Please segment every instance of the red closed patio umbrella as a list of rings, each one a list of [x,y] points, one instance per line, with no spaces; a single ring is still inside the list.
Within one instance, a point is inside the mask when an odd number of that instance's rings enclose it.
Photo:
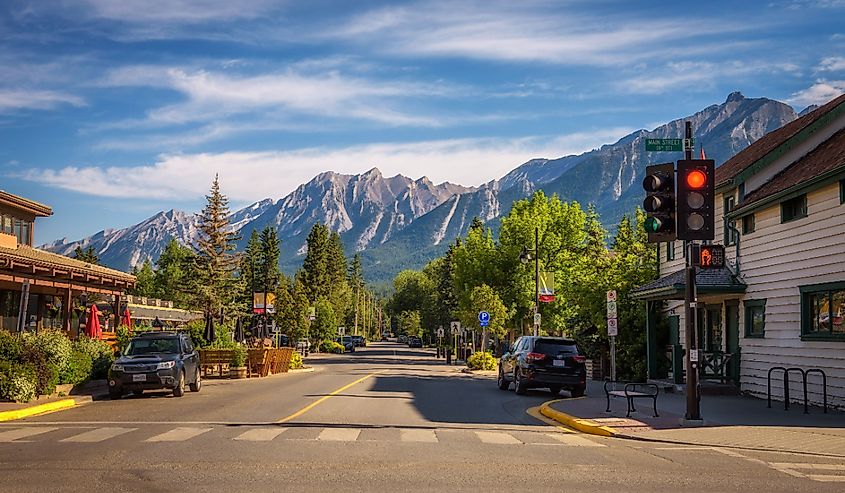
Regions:
[[[90,308],[88,320],[86,326],[86,334],[91,338],[99,339],[102,335],[102,331],[99,320],[99,311],[96,304],[92,304]]]
[[[132,328],[132,324],[130,310],[129,312],[128,306],[125,310],[121,319],[121,325],[123,325],[130,329]]]

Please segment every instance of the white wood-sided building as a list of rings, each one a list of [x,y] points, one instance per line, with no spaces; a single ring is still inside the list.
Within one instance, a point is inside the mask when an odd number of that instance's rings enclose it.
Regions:
[[[767,393],[767,374],[771,367],[822,369],[827,376],[828,403],[845,409],[845,94],[827,104],[770,133],[716,169],[716,243],[725,245],[729,265],[725,269],[699,272],[696,278],[698,289],[698,347],[704,351],[703,381],[731,384],[748,393],[765,398]],[[680,384],[683,380],[684,330],[683,308],[685,248],[681,242],[659,244],[660,279],[635,291],[634,296],[649,303],[648,340],[649,378],[669,378]],[[808,399],[813,403],[822,403],[821,377],[816,374],[808,375]],[[793,402],[803,402],[803,385],[799,372],[790,374],[790,395]],[[772,399],[783,400],[783,374],[778,370],[772,377]],[[657,335],[658,312],[668,318],[668,340]]]

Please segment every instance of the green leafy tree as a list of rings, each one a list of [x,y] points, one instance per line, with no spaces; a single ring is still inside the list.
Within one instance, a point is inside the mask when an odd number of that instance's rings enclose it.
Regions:
[[[136,278],[136,284],[134,289],[127,290],[128,294],[147,297],[158,297],[159,292],[156,273],[153,269],[152,265],[148,259],[139,267],[133,267],[131,272]]]
[[[400,334],[401,333],[411,336],[415,336],[420,337],[422,333],[422,329],[420,319],[420,313],[415,310],[405,310],[398,317]]]
[[[315,320],[311,327],[311,331],[310,335],[311,339],[317,341],[332,340],[336,337],[338,324],[332,303],[327,298],[319,298],[315,304]]]
[[[485,311],[490,314],[489,325],[482,328],[482,347],[487,348],[488,333],[497,339],[503,338],[506,334],[506,328],[510,320],[508,309],[503,303],[494,289],[486,284],[483,284],[474,288],[470,295],[468,305],[460,311],[460,319],[463,326],[468,328],[479,327],[478,315],[481,311]]]
[[[196,255],[191,248],[180,244],[172,237],[165,247],[155,265],[157,297],[173,301],[176,306],[187,307],[191,298],[190,291],[186,289],[186,284],[190,284],[190,278],[195,277]]]

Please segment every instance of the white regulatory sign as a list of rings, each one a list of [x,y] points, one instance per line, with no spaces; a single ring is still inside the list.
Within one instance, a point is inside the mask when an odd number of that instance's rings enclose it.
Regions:
[[[445,332],[442,326],[437,329],[437,335],[440,339],[441,338],[443,337]]]
[[[539,313],[535,313],[534,316],[534,325],[536,326],[540,326],[541,324],[541,314]]]
[[[690,362],[698,362],[699,360],[699,352],[696,348],[696,350],[690,350]]]
[[[342,336],[345,335],[345,327],[342,326],[337,328],[338,334]]]
[[[461,330],[460,323],[459,321],[454,321],[450,323],[450,333],[453,335],[457,335],[459,334]]]
[[[607,303],[607,318],[610,319],[617,318],[617,303],[614,301],[610,301],[608,302]]]
[[[617,294],[616,290],[609,290],[611,291],[607,291],[606,296],[607,302],[613,302],[617,301]]]
[[[614,337],[618,335],[618,320],[615,318],[610,318],[612,319],[608,319],[607,323],[608,331],[608,336],[614,336]]]

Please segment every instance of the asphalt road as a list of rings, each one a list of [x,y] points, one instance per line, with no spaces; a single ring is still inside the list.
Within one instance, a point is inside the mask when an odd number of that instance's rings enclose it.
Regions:
[[[376,343],[351,355],[312,357],[308,362],[316,371],[240,381],[206,380],[202,391],[175,398],[161,392],[97,403],[65,411],[0,425],[0,491],[191,491],[214,492],[269,491],[571,491],[600,492],[614,490],[652,492],[709,491],[824,492],[845,491],[843,465],[826,458],[628,441],[577,434],[537,419],[531,409],[552,398],[546,391],[531,391],[526,397],[498,390],[492,377],[469,376],[437,362],[431,352],[408,349],[395,343]]]

